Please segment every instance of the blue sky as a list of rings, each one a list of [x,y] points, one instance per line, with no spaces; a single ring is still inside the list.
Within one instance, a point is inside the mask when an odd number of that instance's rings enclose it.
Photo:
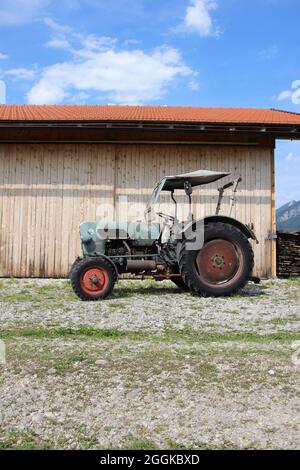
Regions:
[[[259,107],[276,108],[300,112],[300,30],[299,26],[300,0],[55,0],[0,0],[0,79],[6,84],[6,103],[89,103]],[[293,199],[300,199],[299,181],[300,167],[300,142],[278,142],[276,153],[277,206]],[[0,88],[0,100],[4,101],[3,84]]]

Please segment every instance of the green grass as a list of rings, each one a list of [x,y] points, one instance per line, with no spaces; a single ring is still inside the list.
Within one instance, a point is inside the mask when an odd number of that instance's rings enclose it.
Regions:
[[[296,286],[296,287],[300,286],[300,277],[292,277],[287,280],[289,281],[287,281],[290,286]]]
[[[283,326],[287,324],[287,323],[294,322],[299,322],[300,320],[300,316],[295,315],[291,315],[284,318],[276,318],[268,322],[274,325],[283,325]]]
[[[238,310],[225,310],[224,313],[234,315],[239,315],[240,313],[240,311]]]
[[[104,329],[102,330],[87,326],[83,326],[76,328],[66,328],[62,327],[45,329],[41,328],[25,328],[4,330],[0,330],[0,338],[21,337],[25,337],[39,339],[65,338],[67,337],[71,338],[82,337],[92,337],[96,339],[106,339],[110,338],[115,339],[122,338],[126,336],[131,336],[130,333],[123,332],[116,329]],[[136,333],[132,332],[133,336]]]
[[[113,310],[117,310],[119,309],[121,310],[127,307],[127,304],[119,302],[117,303],[112,303],[108,304],[109,309]]]
[[[78,299],[72,289],[69,281],[64,281],[61,283],[42,286],[33,283],[32,281],[21,285],[18,279],[13,278],[8,280],[1,280],[0,285],[0,302],[17,303],[29,303],[38,304],[47,302],[51,303],[51,302],[78,301]],[[12,286],[16,286],[15,292],[7,288]]]
[[[69,280],[64,280],[59,283],[46,285],[42,286],[31,280],[27,282],[20,283],[20,280],[14,278],[10,279],[0,279],[0,301],[14,304],[25,303],[29,303],[33,304],[35,308],[42,303],[44,307],[46,303],[51,304],[59,302],[59,306],[62,306],[63,302],[79,302],[79,300],[73,291]],[[163,295],[172,293],[177,290],[176,286],[172,287],[152,280],[144,281],[130,281],[130,286],[126,281],[122,281],[117,284],[111,296],[111,300],[116,299],[130,298],[134,295],[148,296],[155,295]],[[113,303],[108,305],[110,309],[124,308],[126,304],[120,303]],[[15,288],[13,293],[11,287]]]
[[[57,374],[62,374],[69,370],[73,367],[75,362],[76,363],[80,362],[82,363],[88,359],[88,355],[86,353],[82,352],[77,352],[79,353],[72,353],[71,355],[67,356],[67,355],[61,359],[57,358],[55,362],[55,369]]]
[[[146,439],[134,436],[130,434],[129,435],[125,437],[125,441],[123,445],[121,446],[121,450],[159,450],[159,447],[153,441]]]
[[[16,285],[20,282],[19,281],[17,278],[11,277],[10,278],[6,280],[6,284],[11,285]]]
[[[114,328],[108,329],[99,329],[87,326],[80,326],[76,328],[67,328],[63,327],[55,328],[19,328],[3,330],[0,329],[0,338],[5,339],[17,337],[38,338],[68,338],[73,339],[85,337],[93,338],[97,340],[106,339],[112,339],[116,340],[125,338],[133,341],[148,340],[162,342],[175,342],[180,340],[190,343],[196,342],[201,343],[238,341],[256,343],[263,343],[275,341],[286,342],[300,340],[300,332],[290,332],[284,331],[261,335],[254,332],[240,332],[216,333],[212,332],[200,333],[194,330],[187,328],[181,330],[169,329],[165,330],[162,334],[155,334],[139,330],[137,331],[122,331]]]
[[[161,446],[157,445],[153,440],[139,437],[130,434],[124,438],[124,443],[117,448],[110,448],[113,450],[172,450],[177,451],[208,450],[235,450],[238,448],[230,443],[226,443],[222,446],[213,445],[208,443],[195,443],[193,446],[187,447],[170,439],[167,439],[165,444]],[[4,450],[8,451],[13,450],[46,450],[66,448],[66,443],[61,437],[57,443],[44,441],[32,433],[20,433],[11,432],[5,441],[0,442],[0,451]],[[75,439],[78,443],[76,447],[86,449],[104,449],[100,444],[100,447],[96,436],[89,436],[85,434],[87,432],[83,429],[76,429],[77,434]],[[108,447],[106,450],[110,450]]]
[[[24,433],[20,434],[20,435],[14,432],[11,432],[8,437],[5,441],[0,441],[0,450],[50,450],[52,446],[49,442],[41,441],[38,437],[33,434],[29,433]]]
[[[212,450],[216,451],[229,450],[235,450],[238,448],[232,444],[224,444],[224,446],[223,447],[205,443],[197,443],[191,447],[187,447],[179,443],[170,440],[167,441],[168,445],[168,450],[188,451],[197,450],[204,450],[208,451]]]

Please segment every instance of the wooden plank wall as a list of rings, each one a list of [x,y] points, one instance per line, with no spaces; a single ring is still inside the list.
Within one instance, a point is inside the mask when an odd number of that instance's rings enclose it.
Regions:
[[[243,181],[237,196],[237,204],[233,215],[245,223],[254,223],[260,243],[255,249],[257,275],[270,276],[272,264],[272,242],[267,239],[272,229],[272,181],[271,177],[273,152],[271,148],[250,146],[129,144],[123,145],[105,144],[101,145],[77,144],[0,144],[0,276],[49,277],[62,277],[68,275],[69,268],[75,258],[81,252],[78,231],[79,223],[85,220],[98,220],[104,205],[119,204],[121,197],[128,196],[130,209],[133,202],[145,205],[155,183],[164,175],[204,169],[231,171],[233,177],[243,176]],[[196,191],[194,209],[198,216],[214,213],[218,197],[216,188],[220,186],[219,182]],[[221,213],[227,214],[230,199],[226,196]],[[108,217],[112,221],[115,215],[108,207]]]

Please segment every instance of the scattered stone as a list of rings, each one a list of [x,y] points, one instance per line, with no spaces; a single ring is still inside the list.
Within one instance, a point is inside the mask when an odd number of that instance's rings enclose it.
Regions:
[[[299,330],[300,285],[298,280],[264,282],[259,286],[249,285],[237,296],[221,299],[195,297],[179,291],[169,281],[160,284],[125,281],[116,286],[114,299],[103,302],[99,312],[99,303],[86,304],[77,300],[65,281],[33,280],[30,294],[38,297],[39,309],[30,298],[25,302],[16,300],[24,287],[24,280],[17,280],[13,286],[1,279],[0,294],[1,328],[9,330],[28,328],[46,333],[35,337],[17,336],[11,339],[9,367],[1,370],[0,393],[1,425],[1,442],[16,446],[32,435],[36,444],[65,449],[127,448],[139,441],[152,442],[160,449],[164,449],[168,442],[176,442],[176,448],[192,448],[196,445],[224,448],[267,448],[300,449],[297,408],[300,403],[296,393],[300,375],[292,361],[285,341],[264,340],[264,336],[282,332],[293,337]],[[124,336],[96,339],[84,333],[84,327],[124,332]],[[51,328],[71,330],[72,335],[46,335]],[[213,333],[214,342],[197,340],[197,334]],[[117,304],[115,298],[120,298],[120,306],[116,307],[114,315],[110,315],[109,303]],[[262,337],[259,342],[247,341],[247,334]],[[166,330],[174,330],[174,337],[163,338]],[[125,331],[137,331],[134,342]],[[14,295],[14,302],[7,302],[7,296]],[[187,329],[183,336],[177,333],[179,329]],[[52,287],[51,296],[43,295]],[[65,373],[60,375],[60,369],[65,366]],[[126,310],[121,307],[121,302],[127,304]],[[237,310],[240,315],[228,315]],[[192,341],[187,341],[190,330]]]
[[[139,390],[135,389],[127,393],[127,398],[131,399],[135,399],[138,398],[139,394]]]
[[[56,418],[57,422],[61,424],[65,422],[65,415],[62,413],[60,413],[60,414],[56,416]]]
[[[42,413],[38,412],[37,412],[33,414],[31,418],[31,421],[35,423],[41,423],[44,419],[44,415]]]
[[[105,365],[109,362],[107,360],[99,359],[95,361],[95,365]]]

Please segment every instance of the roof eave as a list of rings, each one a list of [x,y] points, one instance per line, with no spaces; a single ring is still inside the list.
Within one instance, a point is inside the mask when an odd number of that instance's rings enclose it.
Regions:
[[[7,120],[5,121],[0,121],[0,128],[57,128],[78,128],[90,129],[94,128],[103,129],[126,130],[133,129],[138,130],[159,131],[163,130],[173,132],[179,131],[205,133],[228,133],[237,134],[266,135],[279,138],[295,140],[300,139],[300,124],[260,123],[244,123],[228,122],[224,123],[214,122],[196,122],[184,121],[180,122],[168,121],[91,121],[37,121],[39,120],[31,121],[17,121]]]

